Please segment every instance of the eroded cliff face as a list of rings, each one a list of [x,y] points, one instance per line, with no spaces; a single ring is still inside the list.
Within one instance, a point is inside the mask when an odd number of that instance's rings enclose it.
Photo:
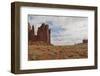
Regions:
[[[28,24],[28,41],[34,42],[37,41],[42,41],[48,44],[51,44],[50,39],[51,30],[49,29],[49,25],[48,25],[44,23],[42,23],[40,27],[39,27],[37,31],[37,35],[35,35],[34,30],[34,26],[31,27],[29,23]]]

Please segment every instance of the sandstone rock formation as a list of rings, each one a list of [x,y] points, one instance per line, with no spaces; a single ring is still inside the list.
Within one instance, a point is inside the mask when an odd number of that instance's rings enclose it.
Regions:
[[[49,25],[48,25],[44,23],[42,23],[40,27],[39,27],[37,31],[37,35],[35,35],[34,26],[33,24],[32,26],[32,28],[28,22],[28,41],[34,42],[37,41],[42,41],[48,44],[50,44],[50,34],[51,32],[49,28]]]

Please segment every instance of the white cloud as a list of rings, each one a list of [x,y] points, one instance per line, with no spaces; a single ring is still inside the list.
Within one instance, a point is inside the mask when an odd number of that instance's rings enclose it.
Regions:
[[[59,45],[66,45],[78,43],[82,42],[83,39],[88,39],[88,18],[86,17],[71,17],[65,16],[67,17],[62,16],[64,17],[58,16],[43,16],[29,15],[28,19],[30,24],[35,26],[36,31],[35,31],[36,33],[37,29],[41,24],[42,23],[44,22],[49,24],[49,28],[50,27],[52,31],[51,32],[51,40],[52,44]]]

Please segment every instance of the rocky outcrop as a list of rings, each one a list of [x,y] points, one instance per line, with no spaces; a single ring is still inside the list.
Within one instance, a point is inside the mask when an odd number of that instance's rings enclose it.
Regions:
[[[51,32],[49,28],[49,25],[48,25],[44,23],[42,23],[40,27],[39,27],[37,31],[37,35],[36,36],[34,30],[34,26],[33,24],[32,28],[28,22],[28,40],[33,42],[38,41],[42,41],[46,43],[50,44],[50,34]]]
[[[88,40],[87,39],[83,39],[83,43],[88,43]]]

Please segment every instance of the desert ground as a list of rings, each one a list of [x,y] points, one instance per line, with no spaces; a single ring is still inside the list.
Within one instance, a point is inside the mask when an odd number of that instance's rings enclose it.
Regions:
[[[88,56],[88,52],[87,43],[83,43],[72,45],[59,46],[49,45],[45,43],[41,42],[35,42],[33,43],[29,43],[28,46],[28,60],[46,60],[61,59],[72,59],[87,58]]]

